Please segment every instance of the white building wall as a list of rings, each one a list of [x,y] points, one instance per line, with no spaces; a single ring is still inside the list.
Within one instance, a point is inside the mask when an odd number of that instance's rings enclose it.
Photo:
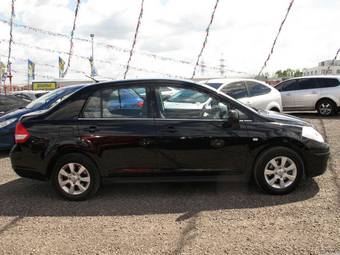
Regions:
[[[329,74],[336,75],[340,75],[340,60],[337,60],[333,63],[335,64],[331,66],[330,65],[332,64],[332,60],[327,60],[319,63],[317,67],[309,68],[304,68],[302,71],[304,76],[311,75],[322,75]],[[329,68],[329,70],[327,69]]]

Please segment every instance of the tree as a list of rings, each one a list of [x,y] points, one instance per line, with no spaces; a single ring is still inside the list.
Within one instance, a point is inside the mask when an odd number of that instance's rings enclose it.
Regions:
[[[289,68],[285,70],[279,70],[275,72],[275,75],[279,78],[288,78],[302,76],[302,72],[298,69],[294,70],[294,69]]]

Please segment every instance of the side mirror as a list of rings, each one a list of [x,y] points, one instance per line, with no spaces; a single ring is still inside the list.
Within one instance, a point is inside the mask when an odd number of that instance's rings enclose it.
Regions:
[[[230,110],[229,113],[229,121],[228,121],[231,127],[237,127],[241,126],[239,125],[240,121],[239,123],[240,118],[239,113],[237,110]]]

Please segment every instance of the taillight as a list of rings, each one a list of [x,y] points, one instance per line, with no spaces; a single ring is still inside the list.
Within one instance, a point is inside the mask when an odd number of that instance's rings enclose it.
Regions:
[[[17,144],[22,143],[24,143],[29,139],[30,135],[26,128],[24,126],[21,122],[18,122],[16,126],[15,133],[15,141]]]
[[[144,101],[140,101],[136,104],[140,107],[143,107],[144,105]]]

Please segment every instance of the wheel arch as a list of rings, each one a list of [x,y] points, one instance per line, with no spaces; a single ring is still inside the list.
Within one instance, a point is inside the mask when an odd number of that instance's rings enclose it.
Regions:
[[[306,163],[303,154],[304,149],[305,151],[305,145],[301,142],[297,140],[289,138],[273,138],[268,140],[263,144],[259,150],[255,151],[251,161],[249,165],[248,171],[249,175],[248,177],[250,181],[253,177],[256,165],[261,155],[266,151],[273,148],[278,147],[282,147],[290,149],[297,153],[301,159],[303,167],[302,172],[303,170],[303,178],[306,177],[306,167],[305,169]]]
[[[280,104],[277,102],[273,101],[271,102],[267,105],[266,110],[278,109],[277,110],[277,112],[282,112],[282,108]]]
[[[103,173],[98,163],[97,162],[88,152],[74,148],[61,148],[56,151],[56,152],[48,161],[48,163],[46,167],[46,176],[49,180],[51,177],[55,162],[56,162],[62,157],[68,154],[79,154],[86,157],[95,165],[101,176],[103,176]]]
[[[320,101],[324,100],[328,100],[332,101],[335,105],[337,108],[339,104],[339,103],[337,99],[335,97],[331,96],[323,96],[319,98],[316,102],[314,108],[317,109],[317,105],[321,102]]]

